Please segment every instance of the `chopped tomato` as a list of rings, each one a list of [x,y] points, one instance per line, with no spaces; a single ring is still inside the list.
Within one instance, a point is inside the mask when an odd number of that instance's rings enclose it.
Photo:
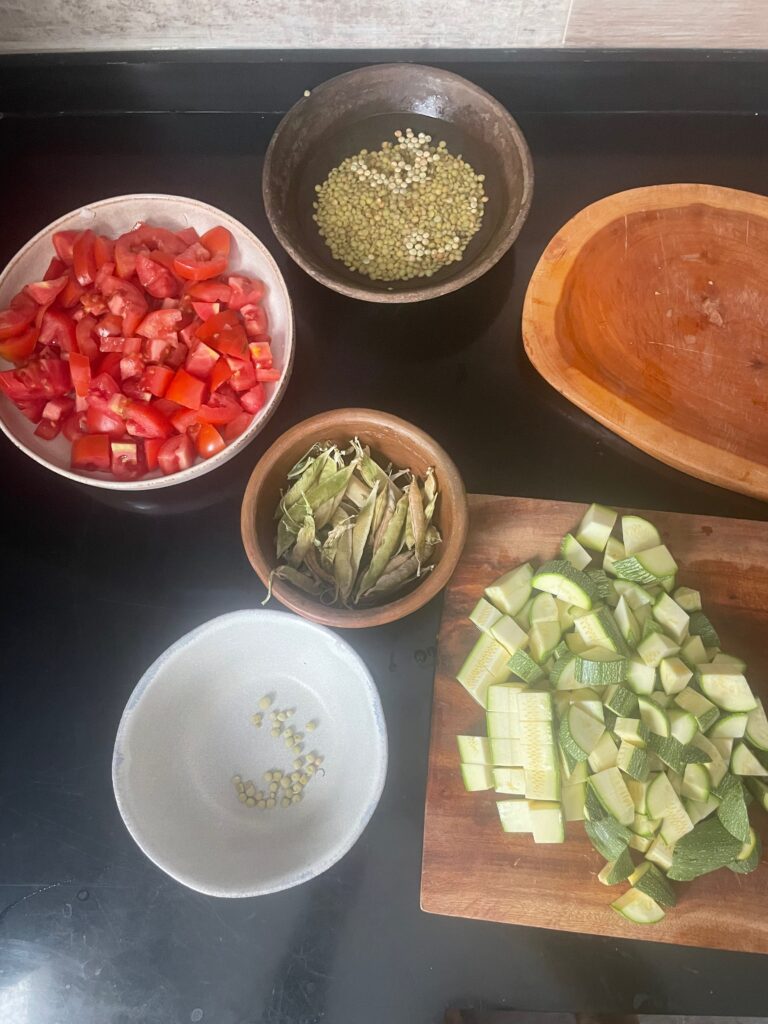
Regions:
[[[190,323],[179,331],[179,337],[187,346],[192,347],[196,340],[197,334],[196,336],[197,329],[201,326],[202,322],[199,318],[194,318]]]
[[[219,302],[210,302],[192,301],[192,307],[197,315],[204,322],[211,318],[215,314],[220,313],[221,305]]]
[[[72,445],[71,462],[72,468],[107,472],[111,465],[111,452],[109,435],[103,434],[88,434],[74,440]]]
[[[94,336],[97,329],[96,319],[89,315],[82,318],[77,324],[75,330],[76,340],[76,344],[71,351],[77,351],[91,359],[97,357],[100,345]]]
[[[83,397],[87,395],[91,379],[90,364],[89,358],[85,355],[72,351],[69,357],[69,366],[72,383],[76,396]]]
[[[0,358],[11,362],[18,363],[22,362],[31,356],[35,349],[39,336],[38,328],[33,324],[23,332],[0,342]]]
[[[208,341],[212,347],[222,354],[242,359],[246,358],[248,353],[246,336],[239,315],[231,310],[225,310],[212,316],[197,329],[196,336],[202,341]]]
[[[145,316],[148,308],[147,303],[141,290],[129,282],[122,280],[118,277],[107,277],[102,286],[102,293],[108,300],[108,305],[110,312],[123,318],[123,329],[125,335],[133,335]]]
[[[56,421],[65,419],[72,411],[74,404],[72,399],[61,396],[49,400],[45,405],[43,412],[43,418]]]
[[[57,436],[61,430],[61,422],[42,418],[38,424],[34,432],[35,435],[45,440],[52,440]]]
[[[122,353],[123,351],[125,340],[123,337],[114,335],[108,335],[100,338],[98,346],[101,352],[117,352]]]
[[[195,436],[195,443],[199,454],[204,458],[210,458],[225,448],[225,442],[220,433],[208,422],[200,424]]]
[[[96,365],[96,371],[99,375],[105,373],[115,376],[119,373],[119,365],[122,357],[121,353],[109,352],[103,355]]]
[[[231,290],[231,297],[228,301],[229,307],[234,310],[238,310],[247,305],[260,303],[264,297],[265,291],[264,285],[259,279],[251,279],[241,275],[230,275],[227,280]]]
[[[40,345],[57,345],[62,352],[71,352],[77,350],[76,331],[76,324],[66,312],[55,309],[49,309],[44,312],[39,335]]]
[[[199,240],[199,236],[196,230],[192,227],[187,227],[176,232],[177,238],[187,247]]]
[[[111,239],[101,235],[96,237],[94,244],[94,258],[97,270],[100,270],[105,264],[114,263],[115,242]],[[114,265],[113,270],[109,272],[114,273]]]
[[[14,399],[15,404],[25,417],[33,423],[38,423],[41,419],[45,403],[44,399]]]
[[[139,449],[139,445],[135,442],[111,441],[111,470],[116,479],[134,479],[142,474]]]
[[[199,243],[194,243],[177,257],[174,262],[174,270],[182,278],[197,282],[206,280],[217,276],[226,270],[231,244],[231,235],[226,228],[219,226],[211,229],[202,236]]]
[[[218,353],[201,341],[197,345],[188,355],[185,364],[185,368],[187,372],[206,381],[210,377],[211,373],[219,358]]]
[[[175,340],[178,329],[183,316],[182,312],[177,309],[161,309],[148,313],[136,328],[136,333],[148,338],[159,338]]]
[[[172,401],[191,409],[198,409],[202,403],[207,387],[206,383],[188,373],[184,368],[179,368],[176,373],[166,393],[166,397]]]
[[[140,283],[151,296],[158,298],[174,297],[178,291],[178,283],[173,274],[155,257],[163,255],[160,253],[154,254],[155,258],[150,257],[147,253],[139,252],[136,257],[136,273]]]
[[[143,373],[145,366],[143,359],[138,355],[126,355],[121,358],[120,367],[120,373],[123,380],[140,376]]]
[[[43,277],[43,281],[53,280],[66,274],[67,269],[65,264],[57,257],[52,258],[46,271]]]
[[[262,383],[258,383],[251,389],[240,396],[240,402],[243,408],[249,413],[254,414],[260,410],[264,405],[266,400],[266,395],[264,387]]]
[[[57,278],[49,279],[26,285],[24,291],[33,301],[39,305],[48,306],[53,302],[65,287],[70,279],[66,274]]]
[[[229,285],[219,281],[207,280],[204,281],[192,283],[185,288],[186,293],[191,299],[209,303],[221,303],[230,304],[232,290]]]
[[[164,363],[173,348],[173,343],[161,338],[155,339],[143,339],[143,345],[142,347],[146,361],[154,363]]]
[[[95,434],[106,434],[113,438],[120,438],[124,435],[126,428],[123,419],[106,407],[89,404],[85,416],[87,432]]]
[[[210,396],[209,402],[200,406],[197,412],[197,417],[201,422],[220,425],[226,424],[232,421],[242,412],[243,408],[234,396],[230,398],[225,394],[215,393]]]
[[[65,418],[62,424],[62,433],[67,440],[71,442],[87,432],[87,426],[86,421],[87,413],[81,413],[73,412]]]
[[[272,368],[256,368],[255,370],[256,380],[263,383],[270,382],[276,382],[280,380],[281,374],[279,370]]]
[[[181,253],[184,249],[184,242],[179,239],[177,235],[167,229],[146,224],[142,224],[134,230],[124,234],[118,238],[115,244],[115,259],[117,275],[122,278],[130,278],[136,270],[136,257],[138,252],[155,249],[176,254]]]
[[[192,441],[187,434],[179,434],[165,441],[158,453],[158,461],[160,468],[165,476],[188,468],[193,464],[195,457],[195,452]]]
[[[270,342],[250,342],[249,349],[253,363],[256,368],[271,368],[273,365],[273,359]]]
[[[185,433],[192,427],[199,422],[197,411],[179,406],[176,412],[174,412],[170,418],[173,427],[179,433]]]
[[[155,400],[153,404],[156,409],[163,414],[166,418],[170,419],[175,412],[179,411],[182,407],[164,397]]]
[[[62,297],[62,303],[68,308],[79,301],[83,311],[89,314],[97,317],[107,314],[108,308],[106,301],[100,293],[95,291],[84,292],[81,288],[80,294],[76,294],[70,303],[65,303]],[[63,297],[67,295],[70,287],[69,284],[63,293]],[[78,284],[76,288],[80,288]]]
[[[242,392],[250,390],[257,384],[256,369],[250,359],[245,360],[231,359],[226,360],[233,371],[232,376],[229,381],[230,387],[236,392]]]
[[[123,325],[122,318],[111,313],[106,313],[98,322],[95,327],[96,334],[100,337],[111,336],[119,336],[123,334]]]
[[[37,306],[31,298],[22,292],[11,300],[10,308],[0,312],[0,341],[22,333],[32,322],[35,318],[37,313]]]
[[[142,386],[153,395],[160,398],[164,396],[174,375],[174,371],[169,367],[158,365],[151,365],[146,367],[142,381]]]
[[[114,376],[107,372],[101,372],[93,377],[89,389],[89,400],[93,401],[98,398],[105,404],[116,394],[120,391],[119,387]]]
[[[137,437],[146,438],[169,437],[173,431],[172,426],[168,419],[159,412],[154,405],[147,402],[129,400],[124,408],[126,428],[129,434]]]
[[[164,443],[164,439],[160,438],[147,438],[142,441],[145,461],[148,471],[152,471],[158,467],[158,454]]]
[[[189,347],[182,340],[171,347],[170,352],[166,355],[164,360],[165,364],[174,369],[179,368],[184,362],[189,351]]]
[[[98,270],[94,254],[94,245],[97,237],[92,230],[87,229],[79,234],[73,245],[73,269],[75,277],[80,285],[85,286],[92,284],[95,280]]]
[[[68,230],[66,231],[60,231],[53,234],[52,241],[58,257],[65,265],[71,266],[73,261],[73,247],[79,233],[76,231]]]
[[[223,428],[223,434],[224,440],[228,443],[234,440],[247,430],[253,421],[253,417],[250,413],[243,412],[235,419]]]
[[[225,359],[221,356],[212,370],[209,384],[212,393],[216,391],[231,378],[233,371]]]
[[[123,353],[126,355],[139,355],[142,350],[142,339],[139,337],[125,337],[123,345]]]
[[[245,329],[249,337],[257,337],[266,333],[268,328],[268,322],[266,313],[262,306],[257,304],[249,304],[241,307],[240,311],[245,323]]]

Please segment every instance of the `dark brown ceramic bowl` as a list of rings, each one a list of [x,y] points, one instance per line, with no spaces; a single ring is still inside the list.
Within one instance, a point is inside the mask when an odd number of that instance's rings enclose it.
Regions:
[[[533,170],[529,149],[518,125],[499,102],[474,84],[450,72],[422,65],[386,64],[354,70],[323,83],[290,109],[276,130],[267,153],[263,176],[264,205],[273,230],[286,251],[306,272],[328,287],[353,298],[378,302],[413,302],[447,294],[482,276],[505,254],[517,237],[529,212],[533,189]],[[431,134],[434,141],[444,140],[453,155],[462,154],[478,173],[484,173],[488,198],[481,228],[468,245],[464,258],[429,277],[400,283],[375,281],[348,269],[331,255],[312,218],[315,185],[324,181],[331,169],[363,148],[376,149],[396,131],[410,127]]]
[[[468,510],[465,489],[456,466],[441,446],[417,427],[392,415],[367,409],[341,409],[320,414],[298,424],[281,436],[263,456],[253,471],[246,488],[241,509],[241,531],[243,543],[250,562],[263,583],[267,585],[271,571],[279,564],[275,553],[276,525],[274,513],[286,484],[287,472],[315,442],[330,441],[345,445],[355,436],[374,453],[398,467],[411,469],[421,477],[431,465],[435,470],[439,493],[434,520],[444,539],[435,550],[435,569],[402,596],[385,604],[363,609],[328,607],[284,581],[275,580],[271,593],[283,604],[304,617],[333,627],[358,628],[379,625],[405,617],[424,605],[446,585],[457,564],[465,543],[468,525]]]

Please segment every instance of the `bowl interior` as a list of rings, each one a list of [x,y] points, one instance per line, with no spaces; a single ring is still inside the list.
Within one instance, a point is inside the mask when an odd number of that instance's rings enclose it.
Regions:
[[[397,618],[412,611],[422,603],[420,590],[436,586],[435,593],[446,582],[462,549],[466,530],[466,502],[463,487],[445,453],[429,437],[403,421],[364,410],[350,410],[316,417],[294,428],[263,457],[264,473],[255,486],[249,483],[243,505],[244,540],[250,559],[264,581],[278,564],[275,551],[276,522],[273,514],[285,489],[288,470],[318,441],[332,441],[343,447],[355,436],[377,456],[397,467],[409,468],[422,478],[430,466],[434,468],[439,492],[433,521],[442,534],[443,542],[436,547],[433,559],[436,569],[391,600],[371,608],[350,609],[328,608],[284,581],[274,581],[273,594],[284,603],[310,618],[336,625],[369,625]]]
[[[377,294],[429,291],[465,276],[469,267],[492,256],[512,242],[524,218],[531,185],[527,148],[519,129],[507,112],[486,93],[457,76],[432,68],[408,65],[367,68],[330,80],[293,108],[277,131],[265,183],[268,211],[280,238],[302,263],[336,281]],[[484,174],[488,198],[481,227],[469,244],[462,260],[441,269],[431,277],[402,282],[374,281],[333,259],[312,218],[315,189],[341,161],[365,148],[378,149],[384,140],[392,141],[394,130],[408,128],[431,135],[434,144],[443,140],[453,155],[462,155],[478,173]]]
[[[386,770],[386,733],[378,695],[367,669],[350,647],[331,632],[290,615],[271,611],[242,611],[209,622],[175,644],[146,672],[123,715],[115,747],[113,778],[119,808],[135,840],[155,863],[184,884],[212,895],[245,896],[280,890],[307,880],[327,868],[348,850],[365,826],[379,798]],[[302,801],[290,807],[261,810],[240,803],[231,778],[236,774],[265,790],[264,771],[291,771],[293,756],[282,739],[272,737],[269,722],[258,729],[250,719],[265,694],[275,696],[274,708],[296,708],[292,723],[297,731],[314,718],[318,729],[306,735],[305,752],[315,751],[324,757],[322,768],[305,788]]]
[[[216,208],[193,199],[162,195],[133,195],[107,199],[71,212],[45,228],[16,254],[0,276],[0,308],[5,308],[16,293],[27,283],[41,279],[54,253],[51,238],[54,231],[90,229],[113,237],[131,229],[142,220],[175,230],[191,226],[201,233],[218,224],[224,224],[232,234],[231,268],[264,281],[266,288],[265,306],[268,314],[275,362],[285,371],[280,383],[267,385],[267,402],[246,432],[209,461],[197,463],[187,470],[165,478],[159,470],[137,481],[119,482],[108,474],[76,472],[70,469],[70,444],[62,435],[49,442],[35,436],[34,425],[4,396],[0,396],[0,421],[4,430],[15,443],[43,465],[82,483],[124,490],[140,490],[177,484],[214,469],[244,447],[266,423],[280,399],[290,373],[293,350],[293,321],[290,300],[281,274],[265,246],[242,224]],[[13,365],[0,359],[0,370],[12,369]]]

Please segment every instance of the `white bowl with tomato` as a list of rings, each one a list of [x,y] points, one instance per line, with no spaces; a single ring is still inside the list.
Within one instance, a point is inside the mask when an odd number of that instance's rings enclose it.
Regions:
[[[225,463],[256,436],[280,402],[292,369],[294,334],[292,306],[283,277],[267,248],[242,224],[219,209],[193,199],[166,195],[134,195],[106,199],[66,214],[42,230],[15,255],[0,276],[0,427],[15,445],[46,468],[85,485],[131,491],[161,488],[189,481]]]

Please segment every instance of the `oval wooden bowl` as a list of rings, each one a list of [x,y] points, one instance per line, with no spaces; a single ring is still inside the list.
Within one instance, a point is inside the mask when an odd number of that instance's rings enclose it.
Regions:
[[[676,468],[714,484],[768,500],[768,197],[711,185],[679,184],[640,188],[610,196],[582,210],[554,236],[537,265],[527,291],[523,315],[523,336],[529,359],[550,384],[587,413],[647,453]]]
[[[357,628],[376,626],[403,618],[426,604],[447,584],[457,564],[465,543],[468,526],[467,500],[464,486],[456,466],[442,447],[422,430],[399,418],[382,412],[365,409],[342,409],[319,414],[296,425],[280,437],[266,452],[253,470],[245,491],[241,509],[241,535],[249,561],[264,584],[268,585],[270,573],[279,564],[275,554],[276,524],[274,513],[286,484],[287,472],[316,441],[332,441],[345,446],[355,436],[374,453],[398,467],[409,468],[422,478],[429,466],[434,466],[439,492],[434,521],[444,538],[435,551],[435,569],[412,589],[389,603],[363,609],[328,607],[284,581],[274,580],[272,593],[281,603],[306,618],[334,627]]]
[[[402,303],[428,299],[457,290],[487,272],[514,243],[527,217],[533,195],[533,169],[529,149],[518,124],[498,101],[474,84],[449,71],[416,64],[386,64],[358,68],[327,81],[298,101],[282,120],[269,145],[263,171],[263,194],[266,212],[275,235],[292,258],[310,275],[331,289],[351,297],[374,302]],[[397,129],[431,132],[434,141],[444,140],[453,155],[461,153],[478,173],[485,174],[488,200],[480,229],[469,244],[462,260],[439,270],[432,276],[404,282],[376,281],[348,268],[332,257],[313,220],[314,189],[340,161],[364,148],[375,149]]]

